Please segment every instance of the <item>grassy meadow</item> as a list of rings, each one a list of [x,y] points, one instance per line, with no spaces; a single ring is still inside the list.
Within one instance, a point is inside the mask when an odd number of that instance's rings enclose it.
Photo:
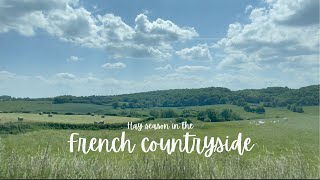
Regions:
[[[104,116],[103,119],[101,115],[90,116],[88,115],[67,115],[55,114],[50,117],[46,114],[41,115],[37,114],[21,113],[1,113],[0,116],[0,123],[15,122],[17,122],[17,117],[22,117],[24,118],[23,122],[25,123],[42,122],[65,123],[76,124],[91,124],[95,122],[93,121],[103,121],[108,124],[119,123],[134,122],[140,120],[139,118],[128,117],[112,116]]]
[[[193,130],[146,130],[138,131],[123,129],[82,130],[78,129],[54,129],[46,128],[15,134],[0,134],[0,178],[175,178],[304,178],[319,178],[319,169],[320,165],[319,150],[319,106],[303,106],[305,113],[296,113],[289,111],[285,108],[266,108],[266,114],[259,114],[246,112],[240,107],[232,105],[217,105],[213,106],[201,106],[178,108],[171,108],[180,114],[184,109],[195,110],[201,110],[209,108],[220,109],[229,108],[238,113],[245,120],[224,122],[205,122],[190,118],[195,126]],[[16,124],[22,123],[29,124],[41,122],[68,123],[72,124],[83,123],[90,124],[97,120],[102,120],[100,115],[93,116],[87,115],[66,115],[62,113],[69,112],[84,114],[90,112],[99,113],[120,112],[124,110],[98,105],[74,104],[41,105],[37,102],[25,102],[19,106],[0,102],[0,111],[5,111],[13,113],[0,113],[0,125],[9,123]],[[140,142],[145,137],[154,140],[176,138],[181,138],[187,131],[199,137],[210,136],[224,138],[229,135],[229,139],[235,139],[240,131],[244,137],[250,137],[255,146],[252,151],[248,152],[241,156],[233,151],[229,152],[217,153],[210,157],[193,153],[189,154],[176,152],[170,155],[160,151],[145,153],[140,150]],[[81,152],[70,153],[68,141],[71,133],[76,132],[82,137],[91,138],[101,138],[112,139],[120,136],[122,131],[126,131],[126,137],[138,145],[132,155],[127,152],[112,153],[102,152],[91,152],[85,155]],[[107,123],[115,123],[138,122],[141,118],[114,116],[106,116],[103,120]],[[175,118],[158,118],[144,123],[155,123],[161,124],[175,122]],[[35,112],[43,112],[47,110],[60,112],[51,118],[45,114],[41,116]],[[150,109],[145,108],[133,109],[141,115],[147,115]],[[16,121],[18,116],[25,117],[23,122]],[[20,113],[21,108],[30,113]],[[257,125],[259,121],[264,121],[264,124]],[[29,103],[34,106],[25,105]]]

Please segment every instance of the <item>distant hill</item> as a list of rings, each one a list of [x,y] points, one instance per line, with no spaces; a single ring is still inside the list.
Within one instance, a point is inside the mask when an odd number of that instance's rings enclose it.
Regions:
[[[304,87],[297,89],[291,89],[287,87],[270,87],[262,89],[249,89],[236,91],[232,91],[227,88],[218,87],[214,87],[195,89],[183,89],[163,90],[128,94],[109,96],[84,96],[78,97],[69,95],[52,98],[30,99],[31,98],[22,99],[18,99],[7,96],[0,96],[0,100],[26,100],[30,101],[37,100],[52,100],[52,102],[56,104],[67,103],[76,103],[107,104],[111,104],[115,107],[130,108],[153,107],[168,107],[191,106],[196,106],[220,104],[232,104],[242,106],[248,103],[262,104],[268,107],[282,107],[290,104],[305,105],[319,105],[319,95],[320,85],[312,85],[310,86]]]

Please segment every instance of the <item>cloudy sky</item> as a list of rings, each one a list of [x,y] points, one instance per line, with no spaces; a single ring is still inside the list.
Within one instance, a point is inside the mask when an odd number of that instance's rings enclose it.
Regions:
[[[49,97],[66,94],[77,95],[107,95],[166,89],[211,87],[212,86],[226,87],[234,90],[252,88],[263,88],[273,86],[285,86],[296,88],[313,84],[319,84],[319,0],[244,0],[240,1],[228,0],[186,0],[163,0],[159,1],[141,0],[132,1],[118,0],[15,0],[0,0],[0,95],[9,95],[17,97]]]

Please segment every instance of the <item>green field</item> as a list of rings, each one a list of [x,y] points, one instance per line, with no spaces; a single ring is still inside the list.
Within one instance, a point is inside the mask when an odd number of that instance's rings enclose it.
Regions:
[[[289,111],[285,108],[273,108],[265,107],[267,113],[263,114],[259,114],[247,112],[243,111],[243,107],[238,107],[240,106],[226,104],[222,105],[191,106],[187,107],[161,107],[145,108],[115,109],[110,105],[81,104],[77,103],[54,104],[50,101],[0,101],[0,112],[22,113],[23,112],[31,113],[48,112],[56,112],[60,114],[71,113],[82,115],[90,113],[103,114],[108,113],[112,113],[119,114],[122,112],[127,112],[134,111],[142,115],[148,115],[150,110],[153,109],[159,110],[164,109],[173,109],[179,114],[184,110],[191,110],[195,111],[200,110],[204,110],[209,108],[213,108],[217,110],[221,110],[226,108],[231,109],[236,112],[240,114],[244,119],[251,119],[283,117],[300,116],[300,114]],[[318,110],[311,106],[305,106],[303,110],[307,111],[303,114],[314,115],[318,115]]]
[[[214,155],[208,158],[198,154],[174,153],[169,155],[159,150],[151,153],[143,153],[140,149],[140,142],[144,137],[148,137],[152,140],[179,138],[187,132],[186,130],[142,130],[141,132],[125,129],[111,130],[107,129],[101,130],[87,130],[71,129],[67,130],[57,129],[44,129],[11,135],[7,134],[0,135],[0,158],[1,162],[0,169],[0,178],[319,178],[319,152],[319,106],[304,107],[305,113],[294,113],[283,108],[266,108],[266,113],[263,115],[245,112],[239,107],[231,105],[219,105],[198,107],[172,108],[179,113],[186,109],[198,110],[212,107],[218,110],[224,108],[230,108],[240,114],[246,120],[214,123],[210,122],[203,122],[192,118],[195,128],[187,131],[200,137],[211,136],[223,138],[227,136],[233,140],[240,131],[244,137],[250,137],[255,146],[252,151],[240,156],[235,152],[214,153]],[[126,135],[132,142],[137,144],[136,151],[132,154],[125,152],[114,153],[100,152],[91,152],[85,155],[80,152],[70,154],[68,141],[71,133],[76,132],[82,137],[91,138],[105,138],[110,139],[120,136],[122,131],[126,131]],[[101,120],[101,116],[77,115],[53,115],[52,119],[44,115],[22,113],[0,113],[0,123],[5,124],[10,122],[18,125],[17,116],[25,117],[24,123],[48,122],[75,123],[91,123],[95,120]],[[109,123],[122,123],[139,120],[139,118],[134,118],[115,116],[108,116],[104,120]],[[144,123],[157,123],[161,124],[174,122],[175,119],[167,118],[153,120]],[[147,114],[150,109],[134,109],[142,114]],[[264,124],[257,125],[259,121],[264,121]],[[95,107],[90,112],[98,112]],[[71,112],[70,108],[63,112]],[[44,111],[44,109],[37,109],[37,111]]]
[[[19,117],[23,117],[24,118],[23,122],[27,123],[38,122],[47,122],[60,123],[81,124],[93,124],[95,120],[96,121],[103,121],[108,124],[119,123],[134,122],[140,120],[139,118],[124,117],[112,116],[105,116],[103,119],[101,116],[97,115],[93,116],[87,115],[59,115],[61,114],[52,115],[52,117],[48,117],[47,113],[42,115],[37,114],[21,113],[0,113],[0,123],[15,122],[17,122],[17,118]]]
[[[42,112],[55,112],[66,113],[70,112],[78,114],[87,114],[88,112],[92,113],[106,109],[111,109],[111,106],[106,106],[91,104],[78,104],[74,103],[58,104],[54,104],[53,105],[51,101],[0,101],[0,111],[5,112],[24,112],[22,111],[29,112],[37,113]]]

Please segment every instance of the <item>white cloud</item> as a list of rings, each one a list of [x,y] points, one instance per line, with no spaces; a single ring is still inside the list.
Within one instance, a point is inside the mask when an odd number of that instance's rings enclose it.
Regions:
[[[59,73],[55,75],[58,79],[59,78],[67,80],[72,80],[76,78],[76,76],[70,73]]]
[[[210,70],[210,68],[205,66],[181,66],[175,69],[175,71],[179,73],[187,73],[200,72]]]
[[[8,80],[9,80],[15,77],[15,74],[11,73],[7,71],[0,71],[0,82],[2,82]]]
[[[149,10],[144,9],[142,12],[142,14],[143,14],[147,15],[151,13]]]
[[[50,34],[56,36],[60,39],[64,41],[72,42],[78,44],[89,47],[95,47],[99,46],[99,38],[97,38],[97,35],[99,28],[96,23],[97,22],[96,18],[92,16],[90,12],[83,8],[82,7],[78,8],[72,8],[71,6],[67,6],[66,9],[60,10],[56,10],[50,11],[45,20],[45,25],[43,28]]]
[[[197,32],[193,28],[185,27],[180,27],[176,25],[172,22],[167,20],[158,19],[155,21],[151,22],[145,14],[139,14],[135,19],[135,26],[136,27],[132,28],[124,23],[119,17],[111,16],[107,17],[108,21],[113,18],[112,22],[107,23],[110,27],[106,28],[106,27],[102,30],[109,32],[103,34],[104,39],[109,39],[111,40],[105,44],[106,50],[116,58],[155,58],[161,60],[171,58],[172,48],[171,44],[175,42],[183,42],[198,36]],[[114,38],[116,39],[111,39],[109,38]]]
[[[253,9],[253,6],[251,5],[247,5],[245,9],[245,13],[247,13]]]
[[[281,67],[281,64],[295,70],[296,74],[302,73],[308,71],[312,73],[313,81],[318,79],[318,71],[314,68],[310,68],[310,60],[314,66],[319,67],[319,23],[312,17],[315,10],[311,7],[310,2],[314,6],[320,2],[311,0],[302,1],[297,0],[287,1],[283,1],[267,0],[268,6],[261,8],[252,8],[249,18],[251,22],[247,24],[242,24],[237,22],[229,25],[227,35],[213,46],[216,50],[224,52],[222,61],[219,63],[218,67],[225,70],[237,70],[242,72],[247,71],[254,71],[258,72],[265,71],[270,71],[272,75],[276,72],[282,72],[285,77],[289,76],[284,72],[286,68]],[[301,18],[297,14],[306,14],[305,18]],[[311,18],[310,22],[306,23],[306,18]],[[313,12],[307,13],[308,10]],[[297,67],[298,63],[301,68]],[[292,59],[296,59],[294,62]]]
[[[163,20],[159,18],[155,21],[151,22],[149,21],[147,16],[143,14],[140,14],[136,17],[135,22],[135,29],[137,34],[136,38],[140,41],[155,41],[155,43],[160,42],[172,42],[180,40],[187,40],[198,36],[198,34],[195,30],[194,28],[184,27],[180,27],[168,20]]]
[[[190,60],[212,60],[212,57],[208,47],[207,44],[204,44],[200,45],[194,46],[190,48],[186,48],[179,51],[175,51],[177,52],[175,53],[183,59]]]
[[[183,42],[199,35],[194,28],[188,27],[181,27],[168,20],[158,19],[154,21],[150,21],[146,15],[142,14],[136,15],[134,27],[129,26],[119,17],[112,14],[98,15],[94,15],[80,5],[77,0],[66,0],[68,1],[59,0],[55,1],[51,0],[44,1],[30,0],[26,1],[10,0],[0,1],[0,32],[16,31],[25,36],[32,36],[36,35],[37,30],[43,30],[63,41],[74,43],[83,46],[91,48],[104,48],[112,58],[145,58],[166,59],[170,58],[173,51],[171,44],[175,42]]]
[[[156,70],[163,71],[172,71],[173,69],[171,65],[169,64],[165,65],[167,66],[159,67],[155,68]]]
[[[273,11],[272,11],[274,20],[280,24],[291,26],[306,26],[319,24],[319,11],[320,5],[318,0],[308,0],[298,1],[298,0],[290,2],[281,1],[267,0],[268,2],[272,7]]]
[[[76,56],[71,56],[66,59],[68,62],[76,62],[81,60],[82,59]]]
[[[130,42],[124,42],[120,43],[107,45],[107,52],[108,52],[113,55],[113,57],[118,59],[123,58],[155,58],[161,60],[167,59],[171,57],[171,54],[169,49],[167,49],[160,47],[157,48],[143,44],[133,44]]]
[[[102,65],[103,68],[108,69],[121,69],[126,68],[126,64],[125,64],[121,62],[116,62],[118,63],[107,63]]]

